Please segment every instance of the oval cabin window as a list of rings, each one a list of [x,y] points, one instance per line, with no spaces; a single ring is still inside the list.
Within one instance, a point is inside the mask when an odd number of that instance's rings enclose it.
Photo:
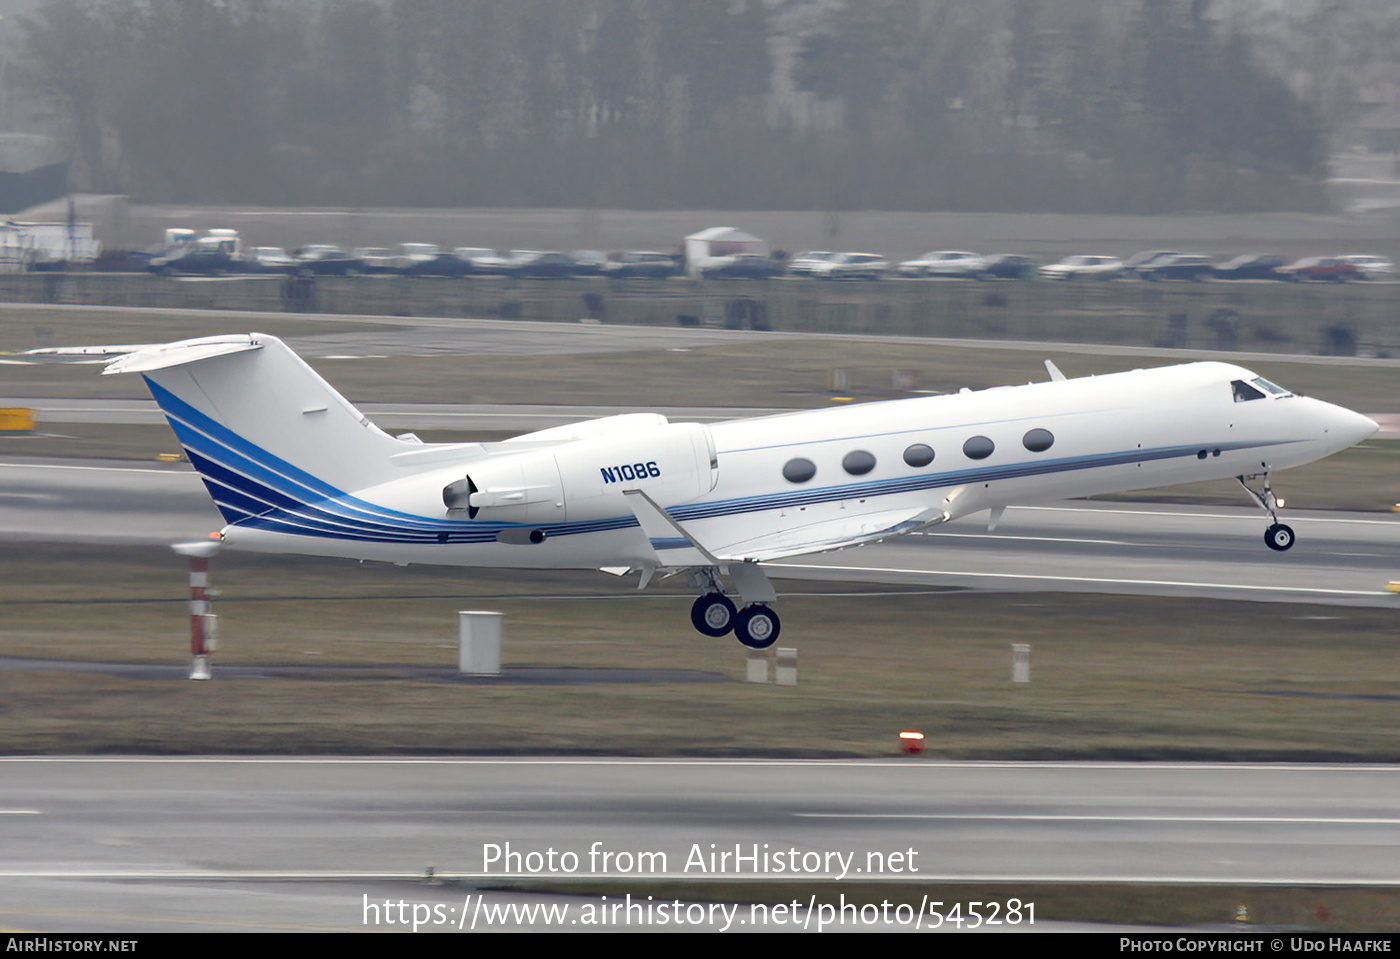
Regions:
[[[873,470],[876,464],[876,458],[870,452],[857,450],[847,454],[842,461],[842,467],[849,474],[855,476],[865,475]]]
[[[1047,450],[1053,445],[1055,438],[1050,431],[1040,428],[1036,428],[1027,432],[1023,438],[1023,444],[1028,451],[1035,452],[1042,452]]]
[[[915,444],[908,447],[903,454],[904,461],[907,465],[917,468],[929,465],[935,458],[934,450],[930,446],[923,444]]]
[[[989,438],[984,436],[974,436],[966,441],[963,446],[963,452],[969,459],[978,460],[984,459],[991,455],[995,448],[993,441]]]
[[[782,469],[782,476],[790,482],[797,484],[807,482],[816,474],[816,465],[811,461],[804,458],[796,458],[787,462]]]

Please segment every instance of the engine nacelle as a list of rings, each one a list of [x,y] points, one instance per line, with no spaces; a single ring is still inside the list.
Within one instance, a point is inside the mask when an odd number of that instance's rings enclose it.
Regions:
[[[641,489],[663,507],[688,502],[712,490],[717,480],[717,460],[713,441],[707,428],[700,424],[669,424],[588,437],[542,449],[495,455],[469,466],[464,477],[443,488],[443,501],[452,516],[465,514],[467,518],[525,524],[544,524],[626,516],[631,512],[623,497],[624,490]]]

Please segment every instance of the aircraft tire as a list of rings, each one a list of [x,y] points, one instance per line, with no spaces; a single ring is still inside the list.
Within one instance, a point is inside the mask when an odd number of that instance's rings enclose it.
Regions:
[[[736,615],[733,627],[736,637],[743,646],[753,649],[767,649],[777,640],[781,629],[779,617],[767,606],[760,603],[746,607]]]
[[[691,617],[694,628],[704,635],[712,637],[724,636],[733,629],[736,616],[736,607],[727,597],[720,593],[708,593],[698,598],[692,606]]]
[[[1295,534],[1291,527],[1283,524],[1273,524],[1266,529],[1264,536],[1266,544],[1270,549],[1281,552],[1289,549],[1295,541]]]

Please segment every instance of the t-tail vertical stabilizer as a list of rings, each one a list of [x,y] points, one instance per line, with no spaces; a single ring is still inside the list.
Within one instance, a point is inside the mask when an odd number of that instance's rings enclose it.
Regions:
[[[192,339],[137,351],[111,362],[104,373],[142,373],[150,390],[229,523],[276,508],[313,503],[401,476],[389,457],[411,445],[385,434],[276,337],[252,333]]]

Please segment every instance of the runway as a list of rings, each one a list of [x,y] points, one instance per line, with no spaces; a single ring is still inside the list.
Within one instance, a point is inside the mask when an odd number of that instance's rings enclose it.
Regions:
[[[361,922],[362,897],[386,882],[434,876],[465,881],[467,889],[510,879],[613,879],[640,897],[666,879],[804,883],[993,883],[1009,899],[1030,882],[1125,882],[1290,885],[1400,885],[1399,768],[1271,765],[728,761],[592,759],[0,758],[0,923],[75,929],[115,901],[138,899],[141,882],[161,891],[145,900],[138,929],[173,919],[216,926],[247,910],[238,898],[257,888],[266,925],[323,922],[350,929]],[[398,886],[394,898],[434,895],[428,887]],[[61,921],[37,912],[61,904]],[[83,898],[56,895],[85,889]]]
[[[1374,606],[1396,606],[1398,597],[1384,590],[1389,581],[1400,578],[1400,519],[1389,514],[1288,511],[1280,516],[1295,528],[1299,542],[1287,553],[1270,552],[1262,542],[1263,516],[1254,509],[1071,501],[1059,504],[1009,508],[994,532],[986,532],[985,517],[975,517],[861,549],[781,561],[772,565],[801,578],[923,584],[1009,591],[1068,591]]]
[[[414,878],[431,866],[439,877],[777,878],[924,881],[1138,881],[1400,885],[1400,818],[1394,806],[1400,767],[1268,765],[860,761],[382,758],[92,758],[0,758],[0,875],[10,878]],[[738,844],[844,853],[815,862],[710,858],[711,844],[723,851]],[[581,861],[576,868],[503,858],[507,841],[515,852],[574,851]]]
[[[1283,555],[1267,549],[1262,541],[1263,517],[1255,509],[1075,501],[1044,506],[1008,508],[995,533],[986,532],[985,518],[976,516],[889,542],[776,562],[769,567],[775,578],[902,583],[1011,591],[1052,590],[1380,606],[1400,605],[1400,598],[1384,590],[1388,581],[1400,578],[1400,518],[1391,514],[1287,511],[1283,517],[1297,529],[1298,545]],[[95,542],[158,545],[200,538],[223,525],[196,475],[184,465],[137,465],[127,461],[75,461],[0,458],[0,541]]]

